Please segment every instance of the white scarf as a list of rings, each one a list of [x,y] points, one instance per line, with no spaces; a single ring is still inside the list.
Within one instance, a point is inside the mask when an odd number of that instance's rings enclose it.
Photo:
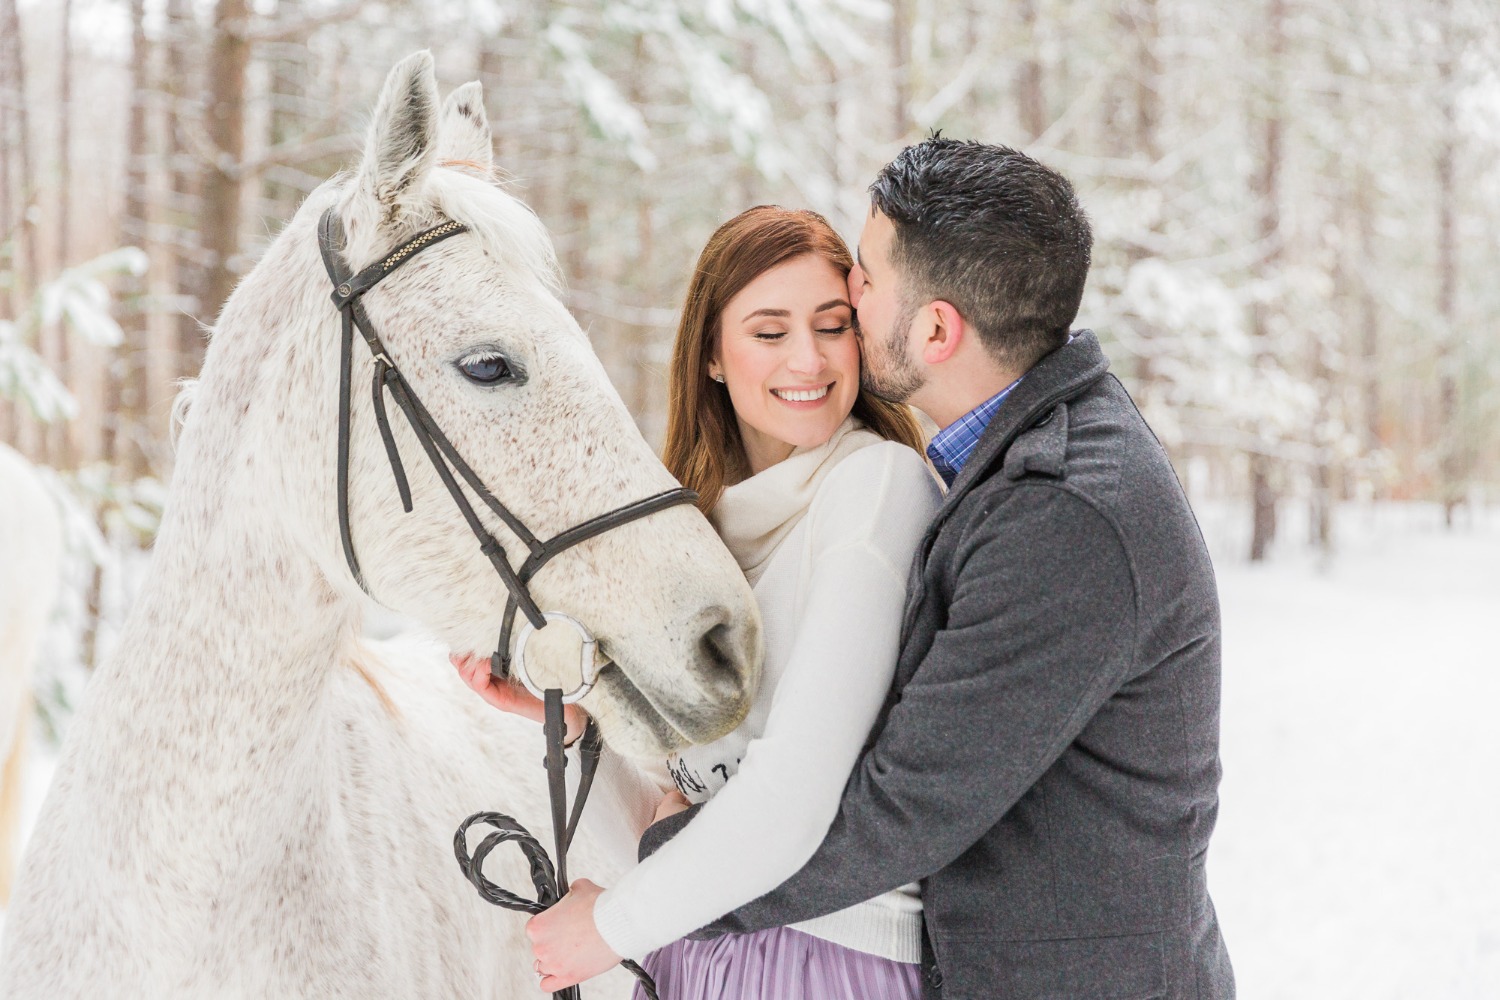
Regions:
[[[811,448],[795,448],[787,459],[725,489],[709,518],[753,587],[757,582],[772,554],[805,514],[824,477],[848,455],[883,439],[850,415],[826,442]]]

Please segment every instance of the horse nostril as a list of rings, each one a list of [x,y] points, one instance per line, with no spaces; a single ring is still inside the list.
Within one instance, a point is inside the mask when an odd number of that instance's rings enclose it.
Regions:
[[[699,640],[700,679],[709,692],[727,702],[744,698],[747,694],[746,683],[750,665],[744,662],[746,655],[736,631],[728,621],[720,621],[705,632]]]

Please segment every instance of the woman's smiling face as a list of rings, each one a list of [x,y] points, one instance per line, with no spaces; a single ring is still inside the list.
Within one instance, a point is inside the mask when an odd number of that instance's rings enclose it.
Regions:
[[[708,368],[711,378],[722,375],[734,409],[753,475],[786,458],[795,447],[814,447],[827,441],[850,413],[859,391],[860,356],[844,272],[821,257],[810,253],[791,259],[760,274],[730,299],[721,313],[718,346]]]

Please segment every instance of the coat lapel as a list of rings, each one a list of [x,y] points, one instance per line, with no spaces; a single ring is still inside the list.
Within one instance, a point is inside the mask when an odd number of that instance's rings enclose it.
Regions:
[[[986,478],[989,470],[1003,455],[1014,439],[1061,403],[1078,395],[1107,372],[1108,362],[1091,330],[1077,331],[1072,341],[1048,355],[1035,365],[1005,399],[986,428],[974,452],[955,481],[935,519],[934,528],[976,484]]]
[[[927,531],[917,555],[910,577],[902,631],[902,647],[907,645],[925,594],[925,566],[938,534],[947,519],[970,490],[985,479],[1015,439],[1058,405],[1077,396],[1103,377],[1108,370],[1108,362],[1093,331],[1079,330],[1069,343],[1046,356],[1032,368],[1004,400],[986,428],[976,448],[952,486]]]

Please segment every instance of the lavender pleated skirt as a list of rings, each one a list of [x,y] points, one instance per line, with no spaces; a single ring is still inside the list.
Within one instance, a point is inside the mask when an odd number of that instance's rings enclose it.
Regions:
[[[642,964],[656,982],[661,1000],[917,1000],[921,997],[920,964],[898,962],[850,949],[793,929],[782,927],[746,934],[733,934],[706,941],[680,940],[650,954]],[[647,1000],[643,989],[637,984],[633,1000]]]

